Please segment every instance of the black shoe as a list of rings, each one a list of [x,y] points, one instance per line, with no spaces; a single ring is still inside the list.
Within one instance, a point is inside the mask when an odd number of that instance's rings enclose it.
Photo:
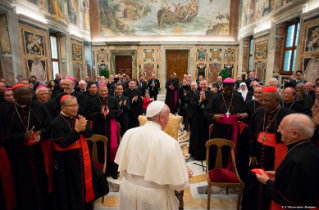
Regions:
[[[118,174],[116,173],[112,174],[111,173],[112,178],[116,180],[117,178],[118,180]]]

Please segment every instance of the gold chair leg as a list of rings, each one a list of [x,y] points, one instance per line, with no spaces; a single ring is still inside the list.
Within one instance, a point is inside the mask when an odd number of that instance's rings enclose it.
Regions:
[[[210,203],[211,191],[211,187],[208,183],[207,192],[207,210],[211,209],[210,208]]]

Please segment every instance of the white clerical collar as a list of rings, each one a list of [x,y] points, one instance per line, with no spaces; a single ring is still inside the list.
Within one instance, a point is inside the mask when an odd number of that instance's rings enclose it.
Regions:
[[[147,125],[151,125],[151,126],[160,128],[162,131],[162,126],[155,122],[151,121],[147,121],[146,123]]]
[[[24,108],[28,105],[19,105],[17,102],[16,105],[22,108]]]
[[[63,111],[61,111],[61,115],[63,115],[64,116],[72,119],[74,117],[70,117],[68,116],[64,113],[63,112]]]

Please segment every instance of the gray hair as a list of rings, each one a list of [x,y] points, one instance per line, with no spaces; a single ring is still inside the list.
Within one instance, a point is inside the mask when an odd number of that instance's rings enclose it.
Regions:
[[[303,83],[299,83],[295,86],[297,87],[298,86],[302,86],[304,90],[305,88],[305,84]]]
[[[292,117],[288,122],[288,124],[289,126],[294,128],[299,131],[302,139],[308,139],[312,137],[314,133],[315,124],[311,118],[305,114],[299,113],[293,113],[295,114],[290,114],[291,116],[293,115],[293,119]],[[305,120],[309,120],[312,124],[311,128],[310,126],[309,128],[308,123],[305,123]]]
[[[80,80],[79,82],[79,86],[82,82],[84,84],[88,84],[83,80]]]
[[[76,99],[77,101],[77,98],[73,96],[67,98],[61,102],[60,106],[64,106],[71,100]]]
[[[198,86],[196,82],[192,82],[191,85],[194,84],[195,84],[196,89]]]
[[[36,89],[35,94],[37,94],[41,91],[39,90],[45,89],[48,93],[48,89],[43,87],[43,88]]]
[[[279,86],[279,83],[277,79],[275,78],[271,78],[268,83],[270,83],[270,81],[274,81],[278,84],[276,85]]]

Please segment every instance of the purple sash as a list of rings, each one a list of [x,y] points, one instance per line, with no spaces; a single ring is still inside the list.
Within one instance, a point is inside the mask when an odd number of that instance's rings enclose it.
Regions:
[[[237,137],[238,131],[238,119],[237,115],[229,115],[229,118],[225,113],[224,116],[221,120],[216,120],[215,122],[223,124],[232,125],[232,139],[231,139],[235,144],[234,152],[236,156]],[[231,151],[230,151],[228,160],[226,168],[230,170],[233,170],[232,163]]]
[[[177,90],[174,90],[174,108],[177,109],[177,101],[178,99],[177,94]]]
[[[110,132],[111,130],[110,137],[110,159],[113,163],[118,149],[118,148],[117,129],[117,123],[115,119],[110,119]]]

